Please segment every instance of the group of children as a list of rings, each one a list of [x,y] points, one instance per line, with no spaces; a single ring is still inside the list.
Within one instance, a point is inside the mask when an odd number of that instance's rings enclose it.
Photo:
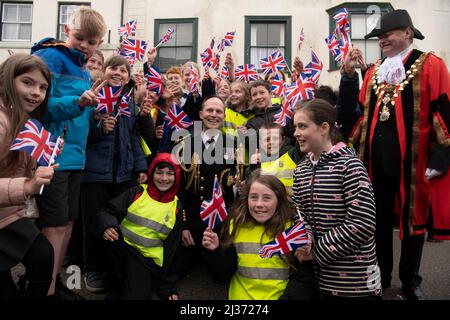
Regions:
[[[145,81],[138,75],[133,79],[128,61],[119,55],[105,60],[98,50],[106,31],[104,19],[97,11],[83,7],[70,18],[64,30],[68,38],[65,43],[46,37],[32,48],[33,55],[14,54],[0,66],[0,148],[0,298],[20,297],[11,275],[11,268],[21,261],[26,267],[24,296],[36,298],[63,298],[61,291],[71,294],[61,282],[59,274],[71,238],[74,221],[82,214],[84,236],[86,284],[94,291],[103,285],[95,286],[109,274],[110,299],[150,299],[156,290],[161,299],[179,299],[176,289],[178,254],[186,240],[184,207],[192,200],[182,196],[187,182],[182,162],[170,153],[174,144],[164,124],[164,115],[172,103],[179,105],[191,120],[201,120],[204,127],[219,127],[222,135],[234,138],[253,129],[259,136],[259,146],[244,156],[247,169],[233,188],[234,205],[228,207],[228,217],[219,228],[203,231],[201,242],[211,274],[218,280],[230,281],[229,299],[308,299],[317,295],[321,298],[380,298],[381,289],[374,244],[375,207],[372,190],[365,168],[352,149],[345,146],[338,138],[335,107],[325,100],[315,99],[296,108],[292,128],[274,124],[274,116],[280,109],[280,98],[272,96],[269,82],[260,80],[247,84],[229,79],[213,79],[207,74],[201,81],[201,93],[190,93],[185,87],[192,77],[193,63],[171,68],[165,74],[163,90],[160,94],[145,90]],[[63,152],[58,156],[56,165],[36,168],[36,163],[22,152],[8,150],[12,142],[28,118],[40,119],[48,131],[59,136],[65,131]],[[264,243],[269,242],[299,219],[298,214],[308,227],[309,244],[287,255],[263,259],[258,253]],[[119,102],[111,115],[96,112],[99,91],[106,86],[121,87],[120,103],[128,93],[130,117],[117,116]],[[150,49],[144,69],[150,68],[157,50]],[[46,185],[43,194],[34,198],[42,185]],[[232,57],[227,55],[227,63],[232,71]]]

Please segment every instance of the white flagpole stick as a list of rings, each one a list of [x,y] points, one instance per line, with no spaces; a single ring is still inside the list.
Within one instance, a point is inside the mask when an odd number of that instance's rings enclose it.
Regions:
[[[62,138],[58,137],[55,143],[55,147],[53,149],[51,157],[49,163],[47,167],[49,167],[53,164],[56,153],[58,149],[59,143],[61,139]],[[44,184],[42,184],[40,190],[39,195],[43,195],[42,194],[44,188]]]

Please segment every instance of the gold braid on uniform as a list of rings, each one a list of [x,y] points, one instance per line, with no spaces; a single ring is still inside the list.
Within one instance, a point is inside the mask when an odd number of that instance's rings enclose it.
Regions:
[[[231,171],[231,169],[229,168],[224,170],[220,173],[219,182],[222,187],[222,184],[223,178],[225,174]],[[234,178],[230,175],[229,174],[227,181],[227,186],[230,187],[234,184]],[[223,190],[223,193],[225,193],[225,190]]]
[[[197,187],[198,183],[198,179],[200,175],[200,169],[199,164],[200,162],[198,154],[194,152],[194,153],[191,158],[191,164],[189,168],[186,167],[183,161],[183,156],[182,158],[181,154],[184,150],[185,144],[184,139],[188,137],[187,135],[186,137],[182,138],[175,143],[181,142],[181,145],[179,149],[175,154],[176,158],[180,166],[185,173],[188,174],[188,180],[186,185],[185,190],[189,189],[195,179],[194,192],[196,192]]]

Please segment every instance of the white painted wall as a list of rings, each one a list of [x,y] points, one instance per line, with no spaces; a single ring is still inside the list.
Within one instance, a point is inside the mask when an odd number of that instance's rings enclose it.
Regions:
[[[128,0],[125,4],[124,19],[138,18],[138,37],[153,41],[154,27],[154,19],[175,18],[198,18],[199,27],[198,40],[198,49],[199,53],[207,47],[212,36],[223,36],[227,31],[236,30],[236,37],[231,51],[235,59],[236,66],[244,63],[245,16],[292,16],[292,59],[296,54],[297,40],[301,29],[303,26],[306,38],[299,56],[304,61],[309,61],[309,47],[312,46],[324,63],[327,69],[329,65],[329,55],[324,39],[329,33],[329,17],[326,10],[341,4],[346,1],[334,0],[176,0],[166,1],[144,0]],[[424,51],[434,51],[450,65],[450,47],[447,42],[450,37],[450,1],[446,0],[412,0],[396,0],[386,1],[379,2],[388,2],[396,9],[407,9],[412,17],[414,25],[425,35],[425,40],[413,42],[415,47]],[[329,84],[337,88],[339,79],[339,73],[324,71],[321,78],[321,83]],[[357,2],[374,2],[365,0],[358,0]],[[197,60],[201,61],[198,55]]]

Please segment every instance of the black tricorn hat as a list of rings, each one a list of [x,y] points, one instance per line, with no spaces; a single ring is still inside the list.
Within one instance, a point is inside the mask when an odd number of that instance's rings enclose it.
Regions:
[[[412,29],[414,34],[414,38],[421,40],[425,38],[420,31],[413,26],[412,20],[410,16],[407,11],[402,9],[398,9],[388,13],[384,15],[380,18],[379,22],[375,28],[371,32],[365,36],[365,39],[370,39],[368,38],[376,37],[386,32],[398,29],[406,28],[408,27]]]

